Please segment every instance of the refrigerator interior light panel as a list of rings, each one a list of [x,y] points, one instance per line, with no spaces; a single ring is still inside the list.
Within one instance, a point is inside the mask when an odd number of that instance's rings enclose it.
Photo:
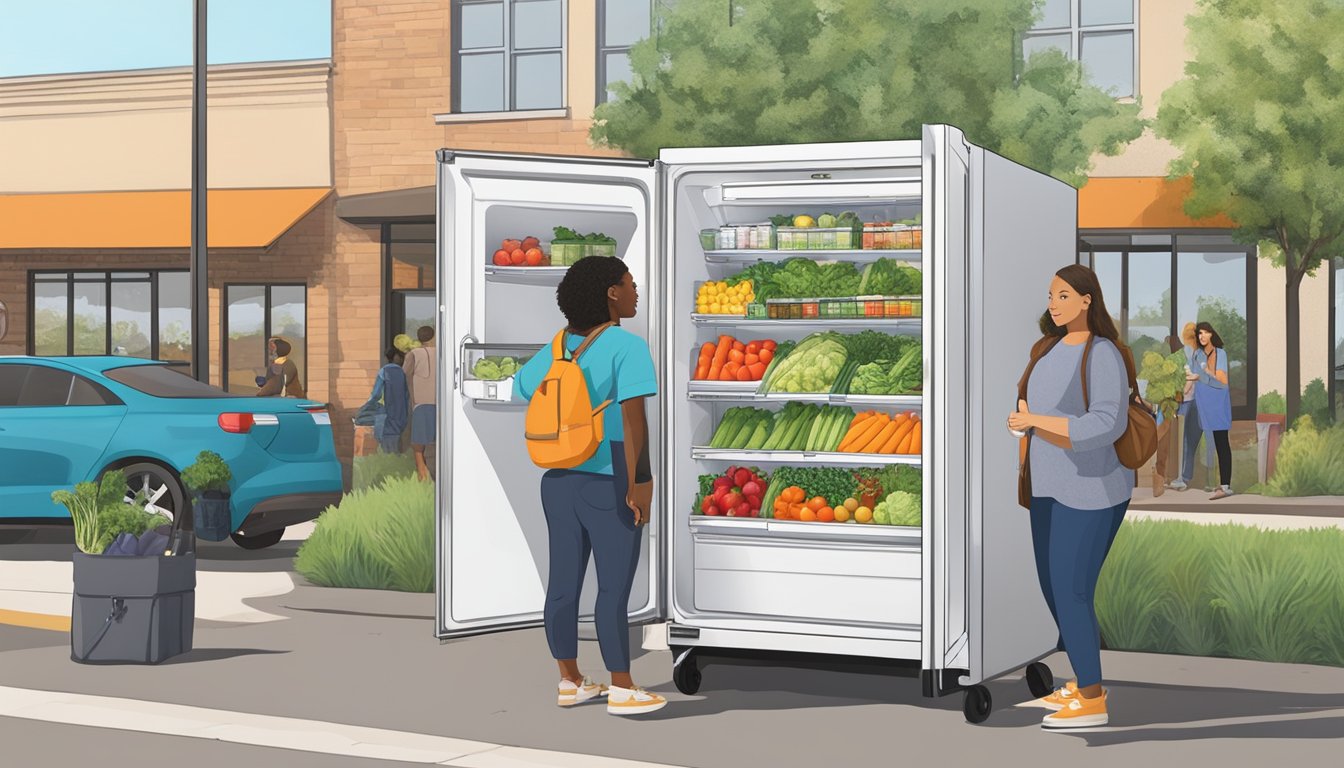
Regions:
[[[722,185],[720,193],[723,201],[756,202],[826,199],[843,199],[862,200],[869,199],[920,198],[922,186],[920,182],[903,179],[875,179],[860,181],[803,181],[779,183],[728,182]]]

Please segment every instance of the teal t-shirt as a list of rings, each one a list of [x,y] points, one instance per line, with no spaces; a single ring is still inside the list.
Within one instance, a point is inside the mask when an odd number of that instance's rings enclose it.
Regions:
[[[642,338],[618,326],[607,328],[577,361],[583,371],[594,407],[606,400],[613,400],[604,412],[604,432],[603,441],[594,456],[573,470],[608,475],[613,474],[611,442],[623,440],[623,421],[619,405],[632,398],[656,395],[656,379],[653,361],[648,345]],[[530,359],[515,376],[514,393],[528,402],[549,370],[552,362],[550,342]],[[567,332],[565,341],[567,350],[573,353],[583,342],[585,337]]]

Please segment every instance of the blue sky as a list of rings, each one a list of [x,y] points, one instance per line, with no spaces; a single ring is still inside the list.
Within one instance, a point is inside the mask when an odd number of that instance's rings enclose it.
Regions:
[[[193,0],[0,0],[0,77],[58,73],[116,70],[191,65]],[[207,55],[210,64],[330,57],[330,0],[213,0],[209,3]]]

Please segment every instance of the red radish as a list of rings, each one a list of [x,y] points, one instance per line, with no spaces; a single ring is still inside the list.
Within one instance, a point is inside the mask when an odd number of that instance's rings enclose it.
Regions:
[[[525,251],[539,247],[540,242],[535,236],[527,236],[521,242],[520,247]]]
[[[746,483],[742,485],[742,493],[748,497],[753,496],[759,497],[761,494],[761,488],[755,479],[749,479]]]
[[[735,508],[742,504],[745,500],[740,493],[730,492],[720,499],[718,502],[720,506],[726,509],[731,508]]]
[[[722,515],[721,510],[716,506],[712,505],[707,509],[705,510],[705,514],[709,516],[718,516]]]
[[[715,487],[712,498],[717,502],[725,496],[730,493],[731,489],[728,485]]]
[[[750,471],[744,468],[738,468],[733,476],[736,486],[744,486],[754,477]]]
[[[716,490],[721,487],[730,487],[734,484],[732,478],[725,476],[716,478],[713,482],[713,486]]]
[[[714,499],[710,496],[705,496],[701,504],[701,512],[704,514],[709,514],[709,510],[714,507]]]
[[[736,516],[741,517],[745,517],[750,516],[751,510],[750,506],[744,501],[735,508]]]
[[[748,503],[752,509],[760,509],[762,498],[758,495],[748,494],[746,497]]]

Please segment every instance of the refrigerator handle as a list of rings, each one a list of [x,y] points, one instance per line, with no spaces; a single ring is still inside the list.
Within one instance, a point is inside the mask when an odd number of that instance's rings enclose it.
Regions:
[[[458,344],[458,353],[455,360],[455,365],[453,377],[454,389],[461,390],[462,386],[462,371],[467,367],[466,358],[466,345],[469,343],[479,343],[479,340],[473,335],[469,333],[461,338]]]

